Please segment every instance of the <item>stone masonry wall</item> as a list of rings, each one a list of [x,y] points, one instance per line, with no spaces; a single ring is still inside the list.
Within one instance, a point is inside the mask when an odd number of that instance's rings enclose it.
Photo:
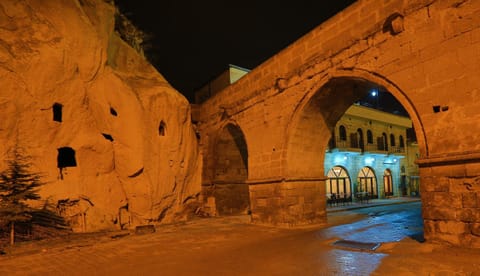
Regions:
[[[244,133],[248,148],[248,161],[249,182],[259,185],[252,189],[262,189],[266,194],[277,195],[274,184],[258,184],[267,182],[280,184],[291,179],[319,179],[324,177],[322,162],[326,146],[325,137],[330,137],[331,125],[362,93],[361,89],[374,85],[380,86],[390,93],[403,105],[410,116],[416,131],[420,155],[420,162],[430,169],[421,171],[421,177],[442,178],[450,165],[466,163],[480,153],[480,104],[478,100],[480,83],[480,1],[434,0],[410,0],[374,1],[360,0],[316,28],[285,49],[262,64],[238,81],[202,104],[199,122],[205,160],[212,158],[211,152],[214,133],[227,120],[234,121]],[[288,210],[285,204],[275,204],[266,199],[267,205],[262,209],[253,208],[252,216],[272,222],[268,217],[254,211],[283,214]],[[465,177],[454,170],[448,177],[452,179]],[[319,206],[313,213],[322,216],[325,206]],[[437,182],[432,180],[425,188],[435,190]],[[440,232],[430,230],[428,237],[433,240]],[[450,218],[449,223],[461,226],[463,222]],[[275,199],[279,202],[288,200],[281,195]],[[278,215],[276,223],[282,223],[283,215]],[[436,169],[439,158],[444,164]],[[426,198],[424,202],[428,207],[431,202]],[[344,78],[344,84],[334,81]],[[456,194],[452,189],[445,193]],[[471,210],[466,204],[462,209]]]
[[[421,168],[421,182],[422,208],[424,220],[424,235],[427,240],[437,241],[469,247],[480,248],[480,163],[468,163],[470,164],[443,165],[432,167],[425,167]]]

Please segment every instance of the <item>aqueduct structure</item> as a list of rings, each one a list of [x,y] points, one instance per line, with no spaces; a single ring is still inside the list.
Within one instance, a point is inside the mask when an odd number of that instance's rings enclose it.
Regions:
[[[370,88],[379,87],[388,91],[402,104],[409,114],[415,128],[421,156],[417,161],[420,167],[422,208],[426,240],[440,241],[470,247],[480,247],[480,138],[480,1],[417,0],[358,1],[259,66],[244,77],[205,102],[199,108],[198,119],[204,158],[203,185],[205,200],[215,193],[217,212],[230,213],[241,212],[250,208],[253,223],[291,226],[326,222],[325,177],[323,160],[332,128],[348,107],[367,93]]]

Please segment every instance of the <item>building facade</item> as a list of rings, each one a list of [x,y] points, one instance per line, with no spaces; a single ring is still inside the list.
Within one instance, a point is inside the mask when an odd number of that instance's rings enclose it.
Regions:
[[[418,168],[414,162],[418,156],[418,146],[407,138],[407,130],[412,128],[412,123],[409,118],[388,113],[359,105],[352,105],[336,124],[328,149],[325,155],[324,168],[327,177],[326,186],[326,194],[329,199],[342,199],[348,201],[358,200],[366,197],[370,198],[386,198],[394,196],[418,195]]]

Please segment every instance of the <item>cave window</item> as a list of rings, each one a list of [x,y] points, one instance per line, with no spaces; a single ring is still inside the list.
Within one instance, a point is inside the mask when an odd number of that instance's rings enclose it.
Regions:
[[[108,140],[112,142],[114,141],[113,137],[109,134],[105,133],[102,133],[103,137]]]
[[[58,148],[57,165],[58,168],[72,167],[76,167],[77,165],[75,157],[75,150],[70,147],[61,147],[63,148]]]
[[[162,120],[160,123],[158,131],[159,131],[159,135],[161,136],[165,136],[166,134],[166,125],[164,121]]]
[[[54,103],[52,107],[53,113],[53,120],[58,122],[62,122],[62,111],[63,105],[59,103]]]
[[[112,107],[110,107],[110,114],[114,116],[118,116],[118,114],[114,108]]]

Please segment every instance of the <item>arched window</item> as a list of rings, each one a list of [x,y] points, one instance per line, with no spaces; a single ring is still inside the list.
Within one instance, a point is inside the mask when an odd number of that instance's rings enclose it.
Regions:
[[[381,144],[380,142],[378,146],[379,148],[379,150],[387,151],[388,149],[388,142],[386,133],[382,133],[381,142],[380,140]]]
[[[393,183],[391,171],[388,169],[387,168],[384,172],[383,178],[384,186],[384,192],[385,196],[393,196]]]
[[[326,190],[327,196],[331,198],[331,195],[334,194],[338,198],[349,198],[351,195],[351,185],[350,178],[346,169],[340,166],[336,166],[328,171],[327,175],[328,179],[326,181]]]
[[[340,124],[339,131],[339,140],[342,141],[346,141],[347,139],[346,129],[345,126],[341,125]]]
[[[370,198],[377,198],[378,196],[377,190],[376,177],[374,171],[369,167],[363,167],[359,173],[358,175],[357,182],[358,188],[357,186],[357,191],[360,192],[366,192],[369,194]]]
[[[404,143],[404,139],[402,135],[400,135],[399,138],[399,146],[400,148],[404,148],[405,147]]]
[[[373,144],[373,135],[371,130],[367,130],[367,143],[369,144]]]
[[[396,146],[396,143],[394,134],[390,134],[390,144],[392,147]]]

